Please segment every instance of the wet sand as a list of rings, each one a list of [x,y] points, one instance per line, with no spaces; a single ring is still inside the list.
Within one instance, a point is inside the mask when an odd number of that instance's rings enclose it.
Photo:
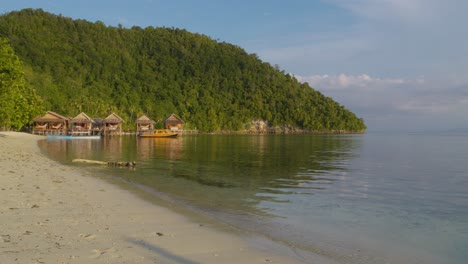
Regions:
[[[63,165],[44,156],[37,147],[37,142],[41,137],[28,134],[11,132],[0,132],[0,162],[0,263],[187,263],[307,263],[305,261],[277,250],[262,243],[256,243],[247,234],[212,225],[202,218],[198,221],[173,209],[149,202],[118,186],[92,176],[81,169]]]

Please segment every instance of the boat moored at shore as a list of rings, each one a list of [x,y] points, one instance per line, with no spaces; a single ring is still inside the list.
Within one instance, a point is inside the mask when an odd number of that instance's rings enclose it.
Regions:
[[[137,134],[138,137],[143,138],[174,138],[178,136],[178,133],[173,131],[161,129],[158,129],[153,131],[147,132],[141,132]]]

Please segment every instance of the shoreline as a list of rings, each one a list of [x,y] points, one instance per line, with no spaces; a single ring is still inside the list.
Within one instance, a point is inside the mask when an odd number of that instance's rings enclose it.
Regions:
[[[4,173],[0,176],[1,196],[0,250],[3,263],[175,263],[305,263],[311,259],[303,260],[281,251],[274,243],[257,242],[260,238],[216,224],[202,216],[190,216],[181,209],[167,203],[154,203],[135,194],[130,190],[93,176],[81,169],[64,165],[50,159],[41,153],[37,143],[41,138],[34,135],[15,132],[0,132],[0,170]],[[321,263],[323,257],[317,256],[313,263]]]

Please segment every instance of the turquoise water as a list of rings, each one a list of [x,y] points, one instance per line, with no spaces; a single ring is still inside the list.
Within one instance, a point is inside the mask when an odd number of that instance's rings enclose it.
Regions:
[[[361,135],[185,135],[176,139],[140,139],[130,136],[75,141],[57,140],[40,142],[40,146],[54,158],[66,163],[75,158],[121,161],[137,161],[136,170],[92,167],[96,171],[117,177],[159,196],[237,227],[296,249],[297,254],[307,262],[310,252],[321,254],[339,263],[464,263],[468,256],[468,134],[365,134]]]

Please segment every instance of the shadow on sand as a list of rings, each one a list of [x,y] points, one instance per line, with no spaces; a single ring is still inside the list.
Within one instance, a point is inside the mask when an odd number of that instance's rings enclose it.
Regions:
[[[180,256],[174,254],[162,248],[155,245],[150,244],[150,243],[143,240],[137,240],[133,238],[127,238],[127,241],[135,245],[139,246],[148,250],[168,260],[181,264],[200,264],[199,262],[193,261]]]

